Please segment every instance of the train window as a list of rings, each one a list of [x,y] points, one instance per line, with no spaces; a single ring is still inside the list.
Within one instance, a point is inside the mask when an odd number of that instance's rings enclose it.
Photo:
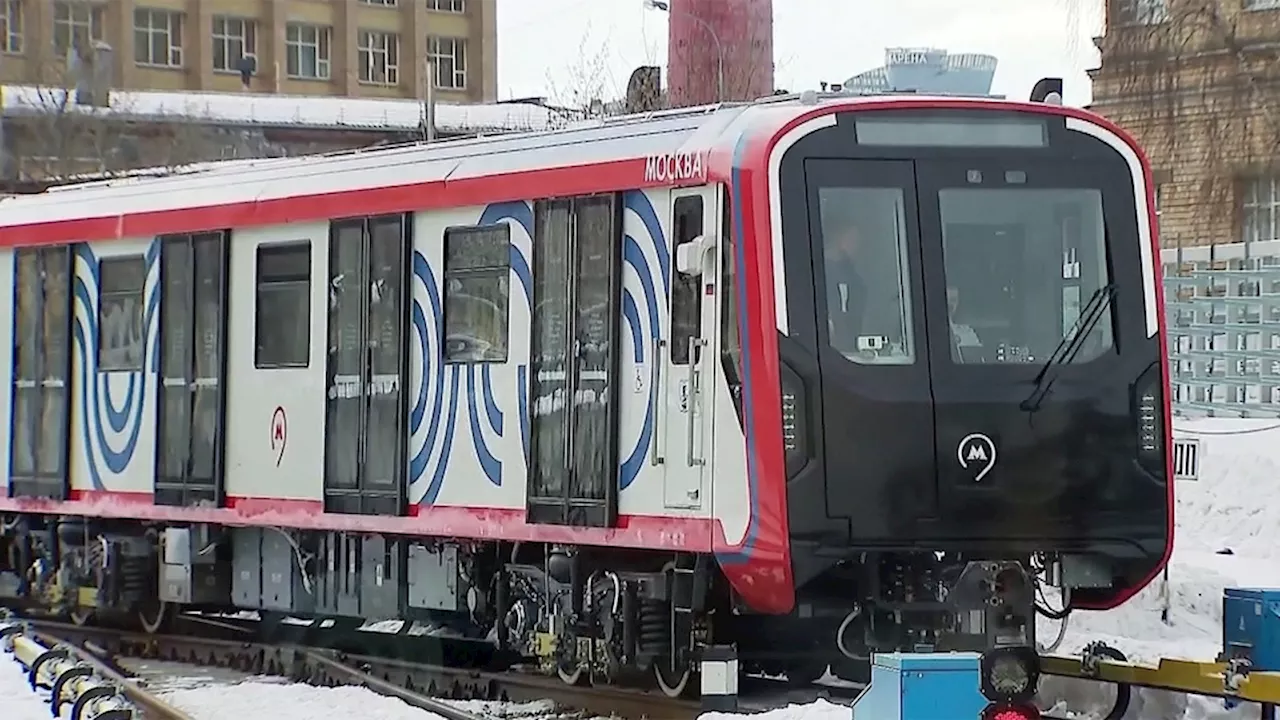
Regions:
[[[905,365],[915,362],[909,286],[904,196],[902,189],[881,187],[828,187],[819,189],[819,206],[822,235],[830,345],[855,363]]]
[[[1097,189],[993,188],[946,188],[939,192],[953,361],[964,364],[1042,362],[1052,355],[1063,338],[1070,335],[1093,296],[1109,284],[1101,194]],[[1110,307],[1105,306],[1071,362],[1088,362],[1113,347]]]
[[[142,369],[145,344],[144,311],[144,291],[146,276],[146,264],[142,255],[136,256],[104,258],[99,261],[99,293],[98,320],[99,328],[98,371],[137,371]]]
[[[448,229],[445,235],[445,291],[444,306],[445,338],[444,361],[450,363],[506,362],[508,354],[508,333],[510,253],[510,227],[504,223],[490,226]]]
[[[691,338],[700,337],[702,286],[702,278],[698,276],[691,277],[678,272],[673,272],[670,303],[671,331],[671,360],[673,364],[684,365],[689,363],[689,343]],[[703,198],[699,195],[689,195],[676,198],[673,205],[673,233],[675,241],[672,254],[673,263],[676,255],[674,249],[699,237],[703,232]]]
[[[260,245],[257,250],[255,313],[255,367],[262,369],[308,367],[310,358],[311,314],[311,243],[307,241]]]
[[[16,251],[15,363],[13,371],[12,475],[15,479],[60,473],[62,439],[65,434],[68,337],[67,311],[70,305],[69,250],[67,246],[37,248],[21,248]]]

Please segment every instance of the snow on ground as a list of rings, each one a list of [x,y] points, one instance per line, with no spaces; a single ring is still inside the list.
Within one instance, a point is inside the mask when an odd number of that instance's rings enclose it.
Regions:
[[[31,690],[28,684],[26,672],[18,661],[9,653],[0,650],[0,716],[6,720],[50,720],[50,710],[41,697]]]

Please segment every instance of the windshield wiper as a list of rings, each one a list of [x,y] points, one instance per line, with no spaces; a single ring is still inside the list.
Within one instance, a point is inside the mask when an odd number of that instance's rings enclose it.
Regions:
[[[1023,411],[1032,412],[1038,410],[1052,385],[1060,373],[1060,368],[1073,360],[1080,350],[1087,338],[1112,302],[1116,288],[1115,282],[1111,282],[1098,288],[1089,299],[1071,331],[1064,335],[1053,352],[1035,377],[1035,387],[1030,395],[1019,404]]]

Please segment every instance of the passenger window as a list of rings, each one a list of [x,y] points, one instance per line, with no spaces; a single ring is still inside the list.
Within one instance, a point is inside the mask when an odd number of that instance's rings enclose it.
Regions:
[[[305,368],[309,366],[311,329],[311,246],[309,241],[259,246],[257,250],[255,308],[255,367],[260,369],[283,368]]]
[[[144,311],[144,289],[146,277],[146,265],[143,256],[103,258],[99,264],[99,295],[98,320],[99,328],[98,371],[138,371],[142,369],[145,344]]]
[[[948,188],[939,192],[943,236],[952,360],[961,364],[1045,362],[1064,339],[1073,336],[1088,314],[1097,315],[1071,362],[1080,363],[1094,359],[1112,347],[1111,308],[1102,301],[1100,290],[1109,285],[1101,193],[1095,189],[992,188]]]
[[[508,359],[508,334],[510,251],[510,228],[506,223],[484,227],[454,228],[445,232],[445,295],[444,304],[445,338],[444,361],[449,363],[504,362]]]
[[[674,249],[699,237],[703,232],[703,201],[700,195],[677,197],[673,206],[673,235],[675,240],[672,256],[673,267],[670,305],[671,327],[671,341],[670,354],[672,364],[685,365],[689,363],[689,343],[691,338],[700,337],[702,286],[702,276],[688,276],[674,270],[676,254]]]
[[[827,320],[830,345],[854,363],[905,365],[915,363],[912,331],[904,194],[899,188],[829,187],[819,189],[819,205],[825,276]]]

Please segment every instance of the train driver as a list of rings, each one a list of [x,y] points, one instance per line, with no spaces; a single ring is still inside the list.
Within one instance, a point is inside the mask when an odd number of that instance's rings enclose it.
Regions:
[[[831,347],[845,353],[856,352],[863,327],[866,307],[867,285],[860,272],[858,230],[853,222],[836,223],[825,243],[825,260],[827,295],[827,307]]]

